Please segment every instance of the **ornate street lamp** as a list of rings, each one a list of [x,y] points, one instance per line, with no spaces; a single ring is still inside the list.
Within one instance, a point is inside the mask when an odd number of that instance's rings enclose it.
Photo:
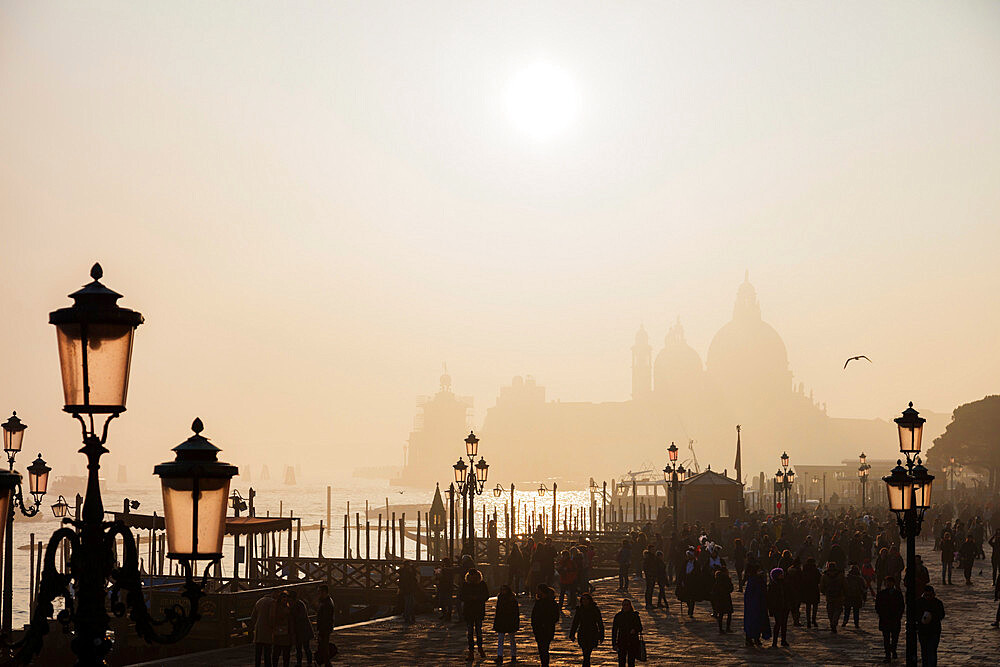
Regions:
[[[475,436],[474,432],[470,431],[470,434],[466,437],[465,441],[468,457],[473,458],[478,455],[478,447],[479,439]]]
[[[504,492],[503,488],[498,482],[493,489],[493,493],[495,498],[500,498]]]
[[[202,560],[215,561],[221,559],[227,503],[231,479],[238,473],[237,467],[216,460],[219,449],[201,434],[203,427],[202,421],[196,417],[191,426],[194,435],[172,449],[176,454],[175,460],[155,466],[153,472],[160,477],[164,504],[164,517],[167,533],[168,557],[187,562]]]
[[[61,495],[59,495],[56,503],[51,506],[54,518],[61,518],[59,519],[66,517],[69,509],[69,505],[65,498]]]
[[[929,474],[917,456],[921,448],[922,430],[925,419],[921,418],[910,401],[908,408],[895,420],[899,433],[900,451],[905,457],[905,467],[902,459],[897,462],[897,466],[883,480],[886,484],[889,508],[896,516],[901,536],[907,540],[905,576],[906,616],[906,664],[917,665],[916,633],[918,621],[916,609],[915,552],[915,538],[919,534],[925,511],[930,507],[933,476]]]
[[[471,553],[475,558],[474,505],[474,497],[483,493],[488,476],[489,465],[481,456],[478,462],[473,461],[478,453],[479,438],[471,431],[465,439],[466,455],[469,460],[467,465],[461,457],[453,467],[455,478],[459,493],[463,499],[463,534],[464,550]]]
[[[684,478],[685,470],[683,465],[678,466],[677,462],[678,456],[678,448],[672,441],[671,444],[667,449],[669,464],[663,469],[664,479],[672,495],[673,507],[673,531],[676,535],[678,528],[679,503],[678,498],[681,482]]]
[[[0,507],[0,512],[5,512],[0,523],[0,541],[3,545],[3,554],[2,594],[3,606],[0,616],[0,630],[6,636],[12,631],[13,599],[13,522],[17,509],[26,517],[36,516],[47,488],[49,469],[40,455],[28,468],[29,491],[34,501],[26,506],[24,502],[20,476],[14,469],[16,456],[22,449],[24,435],[27,427],[17,416],[15,411],[7,421],[2,424],[4,450],[7,455],[9,467],[8,472],[16,476],[0,487],[0,493],[4,493],[8,483],[12,486],[5,507]]]
[[[54,532],[47,545],[39,593],[28,630],[16,647],[15,661],[26,662],[41,651],[56,597],[62,597],[66,603],[57,620],[73,637],[70,644],[80,665],[103,665],[112,647],[109,610],[119,617],[128,613],[137,634],[148,642],[171,643],[182,639],[200,617],[198,605],[209,569],[220,557],[229,482],[237,468],[216,461],[217,448],[200,435],[201,423],[196,419],[194,436],[175,448],[177,460],[156,467],[163,489],[169,556],[180,561],[186,580],[181,595],[190,602],[187,611],[177,604],[166,611],[163,619],[153,619],[145,602],[138,566],[138,552],[134,536],[122,521],[105,522],[99,479],[100,457],[108,451],[105,447],[110,422],[125,411],[134,330],[144,321],[140,313],[116,305],[120,295],[101,284],[102,270],[96,263],[91,272],[92,282],[70,295],[74,305],[51,312],[49,322],[56,326],[65,410],[81,423],[83,444],[81,451],[88,459],[88,483],[80,519],[63,518],[63,526]],[[66,572],[56,570],[56,556],[66,542],[70,555]],[[200,584],[195,581],[193,568],[197,560],[209,560]],[[48,478],[46,472],[31,490],[41,493]],[[54,514],[65,513],[65,501],[53,507]],[[94,415],[107,415],[99,429]],[[117,542],[121,538],[120,564]],[[166,625],[165,634],[157,630]]]
[[[17,416],[16,411],[14,411],[11,417],[2,424],[3,434],[3,447],[8,457],[8,462],[12,469],[15,455],[20,451],[22,446],[24,433],[27,427]]]
[[[538,489],[537,490],[539,497],[543,497],[546,494],[548,490],[544,483],[541,483]]]
[[[781,456],[781,464],[783,468],[787,469],[789,464],[789,456],[786,451]]]
[[[468,467],[460,457],[457,462],[453,467],[455,475],[455,481],[458,487],[460,493],[464,493],[464,490],[467,479],[467,473]]]

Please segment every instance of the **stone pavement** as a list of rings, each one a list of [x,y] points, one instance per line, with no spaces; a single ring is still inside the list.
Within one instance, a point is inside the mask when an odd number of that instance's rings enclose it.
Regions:
[[[733,633],[720,635],[707,602],[698,603],[693,620],[681,614],[681,606],[671,592],[669,613],[641,608],[642,584],[637,579],[632,586],[644,627],[650,665],[670,665],[694,662],[716,665],[753,665],[776,664],[813,665],[853,665],[881,663],[882,648],[871,598],[861,611],[861,630],[851,624],[834,635],[827,630],[789,627],[789,649],[745,649],[742,631],[742,596],[734,591]],[[487,660],[465,661],[466,638],[464,624],[443,624],[430,615],[419,616],[415,624],[408,626],[397,617],[336,630],[334,638],[341,653],[335,665],[495,665],[496,636],[492,631],[492,602],[483,628]],[[1000,630],[990,628],[997,607],[993,601],[989,560],[976,562],[972,586],[967,588],[956,570],[953,586],[939,586],[940,568],[928,543],[918,545],[931,571],[932,582],[947,609],[939,655],[941,665],[1000,665]],[[162,663],[190,667],[241,667],[254,664],[251,647],[242,647],[191,655]],[[618,580],[597,581],[595,597],[607,624],[608,641],[593,653],[593,665],[617,665],[616,656],[610,651],[610,619],[620,607],[621,595],[614,592]],[[582,657],[577,645],[567,639],[571,618],[566,612],[552,648],[552,666],[579,665]],[[522,602],[522,630],[519,634],[519,665],[539,665],[530,631],[530,602]],[[821,601],[818,619],[822,625],[825,608]],[[904,656],[904,636],[900,637],[899,655]]]

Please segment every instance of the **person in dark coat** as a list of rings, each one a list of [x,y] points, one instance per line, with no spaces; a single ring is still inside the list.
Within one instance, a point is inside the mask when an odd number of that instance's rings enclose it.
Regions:
[[[700,594],[702,579],[701,567],[692,548],[685,553],[686,559],[678,574],[677,597],[686,604],[688,616],[693,617],[694,608],[697,600],[704,599]]]
[[[584,593],[580,599],[580,604],[575,613],[572,623],[569,637],[571,641],[576,639],[583,653],[583,667],[591,667],[591,652],[604,640],[605,632],[603,621],[600,611],[590,593]]]
[[[663,551],[656,551],[655,558],[656,580],[658,587],[658,594],[656,608],[663,608],[669,612],[669,606],[667,596],[665,590],[669,583],[668,579],[667,566]]]
[[[800,613],[802,598],[801,592],[802,578],[802,570],[800,560],[795,556],[785,573],[785,583],[788,595],[789,612],[794,626],[800,626]]]
[[[449,557],[444,557],[440,567],[436,573],[436,583],[437,603],[441,611],[441,620],[451,621],[452,617],[455,569]]]
[[[956,547],[950,531],[945,531],[940,540],[940,546],[942,569],[942,585],[951,585],[951,578]]]
[[[612,630],[612,648],[617,651],[619,667],[634,667],[636,659],[639,655],[641,648],[641,640],[642,624],[639,615],[634,609],[629,599],[623,599],[622,604],[622,609],[614,616]]]
[[[403,613],[404,621],[408,623],[415,623],[415,611],[416,597],[418,592],[419,586],[417,574],[413,565],[408,561],[403,561],[398,573],[398,585],[399,591],[403,604]]]
[[[767,611],[766,594],[766,579],[763,573],[754,569],[749,569],[751,564],[748,560],[748,567],[744,589],[744,629],[747,647],[760,647],[762,639],[769,639],[771,635]]]
[[[940,599],[936,598],[933,586],[927,585],[924,589],[922,596],[917,600],[916,611],[918,617],[917,634],[921,649],[921,663],[923,667],[936,667],[938,646],[940,641],[941,629],[941,622],[945,615],[944,607]]]
[[[905,602],[902,594],[892,577],[885,577],[884,582],[884,587],[880,589],[875,598],[875,610],[879,618],[879,629],[882,633],[885,656],[883,662],[887,663],[897,656],[897,648],[902,618],[905,607]]]
[[[823,572],[820,583],[820,590],[826,597],[827,614],[832,633],[836,634],[838,624],[843,608],[846,590],[845,580],[842,569],[837,566],[835,562],[831,561]]]
[[[734,589],[728,570],[722,568],[715,572],[711,596],[712,609],[716,616],[720,633],[731,631],[731,625],[733,610],[733,605],[731,595]],[[724,616],[726,622],[724,630],[723,625]]]
[[[555,590],[545,584],[540,584],[537,589],[535,602],[531,614],[531,623],[533,633],[538,649],[541,666],[548,667],[550,660],[549,649],[555,635],[555,628],[560,618],[561,614],[559,607],[555,599]]]
[[[967,536],[958,549],[958,557],[959,563],[965,577],[967,587],[972,585],[971,577],[975,559],[979,551],[979,547],[975,542],[971,534]]]
[[[475,568],[466,573],[465,580],[461,586],[459,594],[463,605],[463,618],[466,622],[468,643],[468,659],[474,658],[474,649],[477,644],[480,657],[485,657],[482,638],[482,624],[485,617],[485,606],[489,596],[487,584],[483,580],[481,572]]]
[[[643,552],[642,563],[642,568],[645,586],[645,606],[647,610],[652,607],[656,581],[657,577],[657,566],[654,552],[649,547]]]
[[[631,565],[632,557],[632,541],[626,538],[622,540],[622,545],[618,551],[615,558],[619,568],[619,586],[616,592],[627,592],[629,584],[629,569]]]
[[[864,603],[867,596],[867,585],[857,565],[852,565],[846,578],[845,583],[845,603],[842,627],[846,627],[849,620],[849,616],[853,613],[854,624],[856,628],[860,628],[859,621],[860,610]]]
[[[782,647],[788,647],[787,636],[787,622],[789,614],[788,598],[789,594],[785,586],[784,571],[780,568],[773,568],[769,575],[769,580],[766,592],[766,599],[768,612],[774,619],[774,623],[772,639],[772,647],[777,647],[779,639]]]
[[[510,551],[507,556],[507,563],[509,567],[509,582],[514,592],[517,593],[524,591],[523,585],[526,568],[526,561],[520,549],[516,543],[512,543]]]
[[[821,575],[814,558],[810,557],[806,561],[802,568],[801,583],[799,595],[805,606],[806,627],[817,627],[817,619],[818,605],[820,601],[820,587]]]
[[[301,667],[304,653],[308,665],[312,664],[313,658],[310,645],[314,635],[305,602],[299,599],[295,590],[291,589],[289,593],[293,632],[293,642],[296,652],[296,664]]]
[[[331,658],[329,647],[330,643],[330,636],[335,626],[335,604],[329,593],[328,585],[323,584],[319,586],[319,594],[317,602],[317,608],[316,627],[318,642],[316,657],[317,664],[323,666],[329,666]]]
[[[498,635],[498,642],[497,663],[503,663],[505,639],[509,638],[511,658],[513,663],[517,661],[516,633],[520,628],[520,617],[518,600],[511,586],[505,584],[501,586],[496,603],[494,618],[493,629]]]

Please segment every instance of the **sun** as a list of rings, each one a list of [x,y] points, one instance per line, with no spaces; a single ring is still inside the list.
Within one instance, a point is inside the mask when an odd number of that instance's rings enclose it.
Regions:
[[[566,70],[550,62],[540,61],[527,66],[515,74],[509,82],[506,91],[506,107],[511,122],[517,129],[538,141],[546,141],[562,134],[573,125],[578,113],[579,95],[574,81]]]

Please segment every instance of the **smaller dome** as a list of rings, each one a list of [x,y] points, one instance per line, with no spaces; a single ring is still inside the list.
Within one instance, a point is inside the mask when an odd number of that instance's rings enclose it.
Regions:
[[[695,350],[686,342],[683,328],[678,317],[676,322],[670,329],[665,339],[664,347],[657,356],[654,367],[654,389],[659,392],[668,390],[671,386],[678,387],[695,382],[702,374],[704,369],[701,358]]]

